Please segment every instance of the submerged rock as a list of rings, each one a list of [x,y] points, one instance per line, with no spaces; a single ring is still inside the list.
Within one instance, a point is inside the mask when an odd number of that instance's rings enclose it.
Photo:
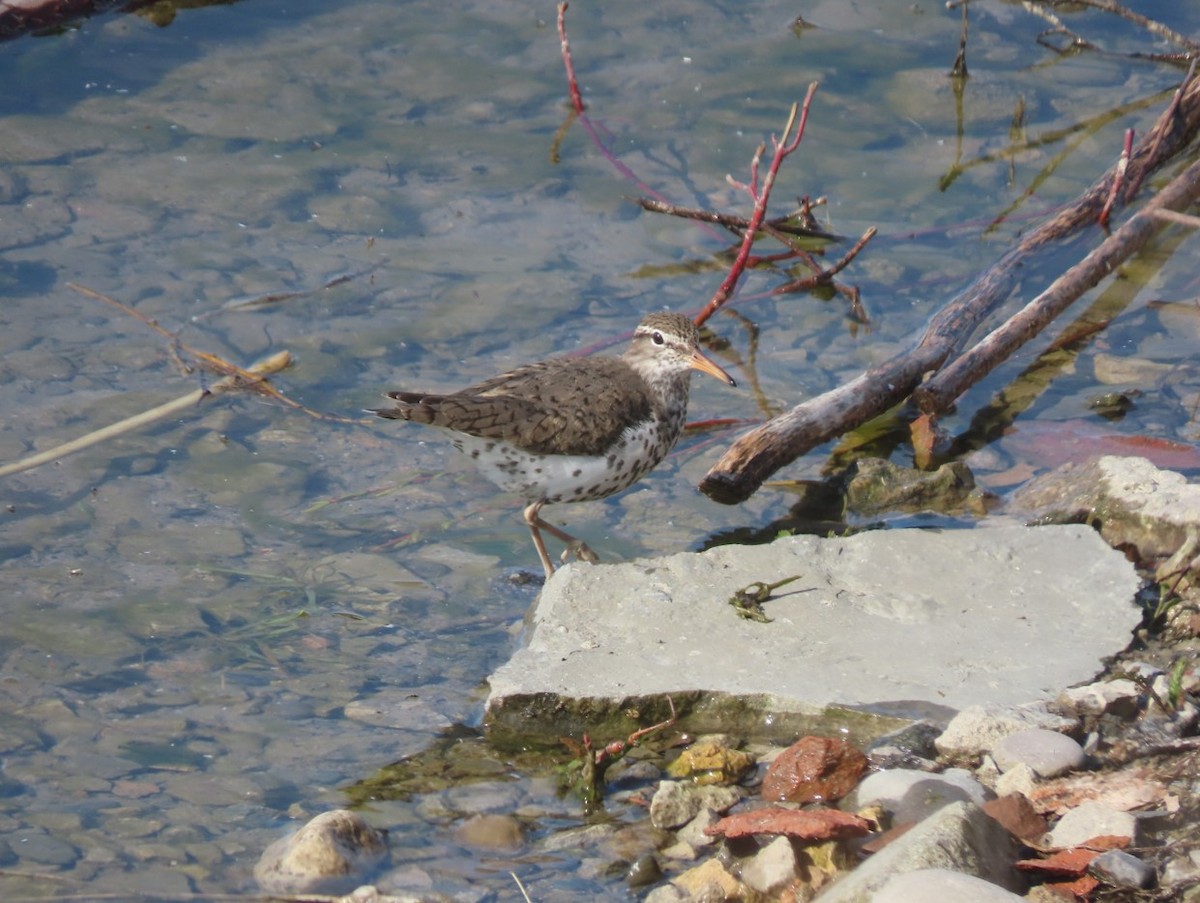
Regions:
[[[253,871],[261,888],[269,893],[345,893],[362,884],[365,877],[382,863],[387,853],[387,832],[375,829],[356,813],[346,810],[334,810],[318,815],[295,833],[270,845]]]

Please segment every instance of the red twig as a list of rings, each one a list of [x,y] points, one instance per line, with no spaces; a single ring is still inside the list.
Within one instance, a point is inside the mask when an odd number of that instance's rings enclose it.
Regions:
[[[584,102],[577,81],[572,60],[569,43],[565,27],[565,13],[568,7],[568,2],[560,2],[557,7],[557,22],[561,43],[561,50],[567,75],[569,91],[572,104],[577,114],[583,115],[585,107]]]
[[[749,184],[741,184],[729,177],[729,182],[736,187],[744,188],[754,200],[754,207],[735,261],[725,279],[702,311],[696,318],[697,325],[702,324],[730,298],[747,264],[756,235],[765,218],[770,193],[782,161],[797,149],[803,136],[812,99],[818,86],[814,81],[809,87],[797,119],[798,107],[793,105],[781,140],[772,134],[773,156],[760,189],[758,182],[759,166],[766,145],[759,146],[751,162],[751,176]],[[795,132],[794,137],[789,137],[794,126]]]
[[[587,131],[594,145],[604,158],[623,176],[637,186],[640,191],[668,204],[667,198],[644,183],[627,165],[620,161],[606,145],[585,111],[585,106],[575,73],[565,23],[565,13],[568,7],[568,2],[560,2],[557,7],[557,20],[563,60],[567,75],[569,91],[575,116]],[[564,133],[569,120],[560,131]]]
[[[1110,187],[1109,195],[1098,217],[1098,222],[1101,227],[1107,229],[1108,225],[1109,215],[1124,184],[1124,179],[1133,146],[1134,130],[1130,128],[1125,131],[1124,147],[1116,167],[1115,176]]]

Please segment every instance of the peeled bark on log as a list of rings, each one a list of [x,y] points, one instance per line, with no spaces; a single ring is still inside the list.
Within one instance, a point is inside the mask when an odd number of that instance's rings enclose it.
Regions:
[[[1138,187],[1155,171],[1179,153],[1200,133],[1200,79],[1188,78],[1172,102],[1136,146],[1123,175],[1116,164],[1059,214],[1029,233],[932,318],[919,342],[911,349],[868,370],[849,382],[796,406],[739,438],[705,476],[699,488],[716,501],[732,505],[748,499],[771,475],[815,447],[891,409],[911,396],[925,375],[937,370],[964,345],[980,323],[1008,297],[1020,266],[1045,245],[1063,239],[1095,221],[1116,185]],[[1128,203],[1128,189],[1118,196],[1117,204]],[[1143,245],[1153,230],[1140,239]]]

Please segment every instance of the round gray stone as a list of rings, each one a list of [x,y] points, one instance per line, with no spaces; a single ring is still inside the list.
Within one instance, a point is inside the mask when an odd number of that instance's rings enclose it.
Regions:
[[[1056,731],[1039,728],[1032,728],[1007,735],[998,740],[991,750],[991,755],[1003,772],[1022,764],[1027,765],[1043,778],[1054,777],[1083,766],[1086,758],[1082,747],[1074,739]]]

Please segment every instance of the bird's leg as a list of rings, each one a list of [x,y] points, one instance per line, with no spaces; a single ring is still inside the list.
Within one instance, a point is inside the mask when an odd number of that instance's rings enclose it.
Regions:
[[[538,512],[542,506],[542,502],[535,502],[525,508],[523,513],[525,521],[529,527],[534,544],[545,572],[547,581],[553,574],[555,569],[550,559],[539,530],[539,525],[548,526],[539,516]]]
[[[548,579],[553,573],[554,567],[550,560],[539,531],[543,529],[567,545],[560,560],[565,563],[569,555],[574,555],[577,559],[591,563],[598,563],[599,556],[583,542],[544,520],[540,516],[540,510],[545,502],[538,501],[524,508],[524,518],[531,531],[534,542]]]

